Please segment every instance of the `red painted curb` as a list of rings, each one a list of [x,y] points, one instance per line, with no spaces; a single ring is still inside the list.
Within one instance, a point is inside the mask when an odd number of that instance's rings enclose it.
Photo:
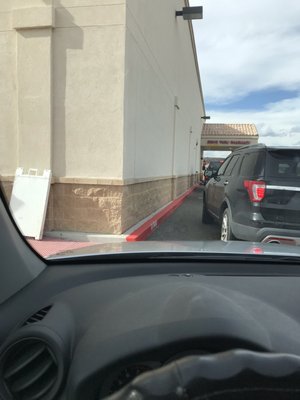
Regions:
[[[190,195],[197,186],[198,185],[194,185],[193,187],[188,190],[182,195],[180,196],[162,210],[155,215],[134,231],[126,237],[126,241],[130,242],[137,241],[141,241],[146,239],[160,224],[180,206],[184,201],[186,197]]]

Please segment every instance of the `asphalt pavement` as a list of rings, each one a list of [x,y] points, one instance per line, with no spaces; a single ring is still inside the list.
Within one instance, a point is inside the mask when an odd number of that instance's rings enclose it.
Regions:
[[[151,235],[147,240],[170,241],[176,241],[181,240],[188,241],[211,240],[219,240],[220,236],[220,227],[215,224],[211,224],[207,225],[203,224],[201,218],[202,214],[203,194],[203,188],[196,188],[186,199],[183,204],[160,225]]]

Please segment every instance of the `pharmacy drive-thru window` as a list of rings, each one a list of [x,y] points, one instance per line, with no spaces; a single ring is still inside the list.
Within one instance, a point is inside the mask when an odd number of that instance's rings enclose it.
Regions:
[[[204,151],[232,151],[240,147],[255,144],[257,144],[259,136],[255,124],[212,124],[205,124],[203,128],[202,136],[201,141],[201,147],[202,155]]]

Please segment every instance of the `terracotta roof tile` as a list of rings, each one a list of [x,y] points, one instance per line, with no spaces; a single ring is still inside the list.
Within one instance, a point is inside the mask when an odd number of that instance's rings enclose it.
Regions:
[[[255,124],[220,124],[206,123],[203,128],[202,137],[221,136],[229,136],[227,137],[236,136],[252,136],[257,137],[258,133]]]

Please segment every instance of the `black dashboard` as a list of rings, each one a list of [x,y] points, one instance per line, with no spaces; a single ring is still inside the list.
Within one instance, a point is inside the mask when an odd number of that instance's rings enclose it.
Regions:
[[[292,276],[275,276],[265,273],[255,276],[249,273],[251,265],[235,265],[240,274],[227,272],[225,263],[211,265],[203,263],[153,263],[126,265],[63,265],[49,266],[39,277],[10,300],[0,306],[0,393],[4,399],[15,399],[53,398],[62,400],[101,399],[119,389],[140,374],[167,364],[175,359],[188,355],[216,353],[231,349],[246,349],[264,352],[278,352],[300,355],[300,278],[296,273]],[[265,266],[261,265],[261,272],[266,271]]]

